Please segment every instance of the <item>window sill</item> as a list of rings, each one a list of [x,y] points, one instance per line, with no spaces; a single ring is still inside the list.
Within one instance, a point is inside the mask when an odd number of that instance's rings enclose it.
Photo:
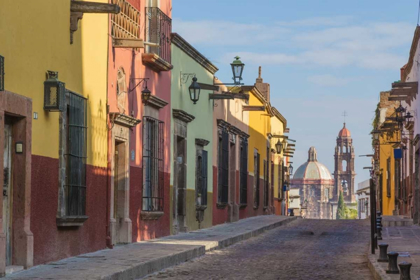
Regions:
[[[196,206],[196,211],[203,211],[207,209],[207,205],[199,205],[201,206],[197,205]]]
[[[241,209],[248,207],[247,206],[246,202],[245,204],[240,204],[239,207]]]
[[[144,220],[157,220],[164,215],[164,212],[160,211],[154,211],[156,212],[148,211],[141,211],[141,219]]]
[[[58,227],[78,227],[82,226],[84,222],[88,219],[88,216],[66,216],[62,217],[56,218],[56,222]]]
[[[217,203],[216,206],[218,209],[225,209],[227,207],[227,203]]]
[[[253,209],[255,210],[259,208],[259,206],[254,206]]]
[[[170,63],[165,60],[158,55],[154,53],[143,53],[142,56],[142,60],[143,64],[147,66],[156,72],[166,71],[170,71],[174,67]]]

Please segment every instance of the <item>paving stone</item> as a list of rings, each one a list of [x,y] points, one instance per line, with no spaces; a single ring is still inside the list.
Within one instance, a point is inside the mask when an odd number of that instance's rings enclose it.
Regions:
[[[227,248],[212,251],[199,258],[146,277],[147,280],[164,278],[172,279],[262,279],[373,279],[368,267],[366,253],[370,235],[368,222],[364,220],[318,220],[300,219],[289,224],[267,232],[255,238],[244,241]]]
[[[297,217],[289,217],[268,215],[245,219],[235,222],[193,232],[153,240],[115,247],[111,250],[107,249],[62,260],[43,265],[37,266],[27,270],[8,275],[7,278],[14,279],[92,279],[117,280],[135,279],[187,261],[203,255],[206,251],[219,249],[260,234],[267,230],[275,228],[293,221]]]

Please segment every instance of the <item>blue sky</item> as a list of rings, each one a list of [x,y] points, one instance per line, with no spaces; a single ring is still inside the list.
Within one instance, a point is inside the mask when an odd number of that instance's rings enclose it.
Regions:
[[[417,22],[418,1],[412,0],[362,0],[341,1],[333,0],[297,0],[293,1],[275,0],[215,0],[211,1],[195,0],[174,0],[172,13],[173,21],[173,31],[179,33],[218,67],[217,77],[226,82],[231,82],[230,62],[237,53],[246,65],[244,72],[244,83],[249,85],[254,83],[258,73],[258,66],[262,66],[262,78],[271,85],[271,103],[287,118],[290,129],[290,138],[297,140],[296,154],[293,160],[295,169],[307,160],[307,153],[310,146],[316,146],[318,153],[318,160],[323,163],[333,172],[334,168],[334,150],[336,138],[343,125],[342,111],[348,111],[347,126],[352,134],[356,156],[356,183],[369,178],[369,173],[362,167],[370,165],[370,160],[357,155],[372,153],[369,134],[374,112],[380,91],[389,90],[392,82],[399,79],[400,69],[407,61],[412,39]]]

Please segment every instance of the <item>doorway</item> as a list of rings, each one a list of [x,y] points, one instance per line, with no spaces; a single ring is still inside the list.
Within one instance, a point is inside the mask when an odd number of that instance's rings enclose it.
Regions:
[[[174,198],[175,199],[174,204],[175,208],[174,215],[175,213],[174,222],[174,233],[183,232],[187,232],[186,219],[186,181],[186,138],[179,136],[175,136],[176,142],[176,149],[174,150],[175,166],[176,173],[174,178],[176,183],[174,190],[175,193]]]
[[[13,194],[12,185],[12,129],[11,123],[6,121],[4,128],[4,146],[3,161],[4,171],[3,194],[3,202],[2,223],[3,229],[6,239],[6,266],[12,265],[12,215],[11,211],[12,207],[12,198]]]
[[[110,221],[111,239],[113,245],[131,243],[132,241],[132,223],[129,217],[129,177],[130,179],[129,170],[129,143],[128,139],[129,133],[129,128],[116,124],[115,125],[112,131],[112,148],[110,156],[112,158],[111,165],[112,175],[111,186]]]

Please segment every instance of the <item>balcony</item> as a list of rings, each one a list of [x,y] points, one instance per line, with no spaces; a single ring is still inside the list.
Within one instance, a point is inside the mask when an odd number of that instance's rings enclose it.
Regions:
[[[170,37],[172,29],[172,19],[169,17],[158,8],[154,7],[145,7],[145,41],[148,42],[145,48],[145,52],[142,56],[142,62],[156,72],[172,70],[173,66],[171,64],[171,39]]]

